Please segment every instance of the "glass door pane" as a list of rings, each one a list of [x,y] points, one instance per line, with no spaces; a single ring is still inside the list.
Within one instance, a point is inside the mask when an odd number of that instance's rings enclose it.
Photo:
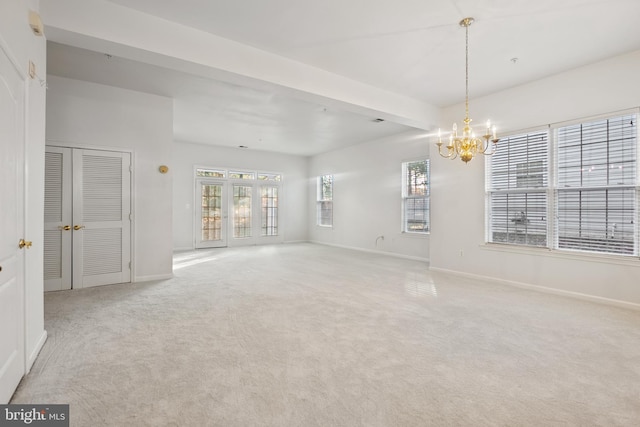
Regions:
[[[226,213],[224,193],[225,188],[223,183],[219,183],[203,181],[198,181],[200,205],[197,211],[196,226],[198,229],[196,248],[215,247],[226,246]]]

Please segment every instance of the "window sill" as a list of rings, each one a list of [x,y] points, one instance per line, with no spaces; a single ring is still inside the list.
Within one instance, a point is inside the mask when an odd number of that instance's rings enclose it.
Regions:
[[[417,238],[422,239],[427,238],[430,236],[430,232],[423,233],[402,231],[401,233],[400,231],[400,236],[404,237],[413,238]]]
[[[602,254],[589,253],[585,252],[560,250],[538,247],[528,247],[488,242],[479,246],[483,250],[498,252],[515,253],[526,255],[540,256],[561,259],[566,259],[589,262],[596,262],[629,266],[640,266],[640,258],[637,256],[621,256]]]

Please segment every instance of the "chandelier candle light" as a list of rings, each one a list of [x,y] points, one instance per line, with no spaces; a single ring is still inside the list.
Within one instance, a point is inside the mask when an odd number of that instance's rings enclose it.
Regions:
[[[438,142],[436,143],[440,155],[445,158],[454,159],[458,157],[467,164],[478,152],[484,155],[491,155],[495,153],[497,146],[499,140],[496,135],[496,128],[491,126],[490,121],[487,121],[485,133],[482,137],[476,137],[470,126],[471,120],[469,117],[469,79],[468,52],[469,26],[474,22],[474,18],[468,17],[460,21],[459,25],[465,27],[466,35],[465,66],[466,81],[465,104],[465,114],[464,125],[461,136],[458,135],[457,124],[454,122],[446,149],[446,153],[442,153],[442,139],[440,130],[438,130]]]

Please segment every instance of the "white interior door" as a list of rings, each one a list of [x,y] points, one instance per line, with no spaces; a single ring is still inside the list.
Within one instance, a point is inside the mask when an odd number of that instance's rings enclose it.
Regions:
[[[45,159],[45,178],[44,235],[44,291],[71,289],[71,276],[72,212],[72,152],[70,148],[56,147],[47,147]]]
[[[125,153],[78,149],[73,149],[73,206],[72,281],[74,289],[109,284],[131,282],[131,269],[130,238],[131,228],[130,213],[130,153]]]
[[[228,216],[226,190],[226,186],[224,182],[220,182],[203,179],[198,179],[196,185],[196,248],[202,248],[223,247],[227,246],[227,222]]]
[[[25,372],[24,340],[25,336],[24,321],[25,312],[24,299],[24,256],[18,245],[24,231],[24,109],[24,81],[19,72],[0,45],[0,404],[7,404]]]

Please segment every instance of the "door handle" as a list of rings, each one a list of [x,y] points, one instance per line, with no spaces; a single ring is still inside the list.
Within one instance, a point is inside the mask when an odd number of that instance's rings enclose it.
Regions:
[[[22,249],[25,247],[28,249],[32,246],[32,242],[31,241],[27,241],[23,239],[20,239],[19,244],[19,248]]]
[[[82,225],[76,225],[73,227],[75,231],[80,230],[86,227]]]
[[[71,229],[71,226],[70,225],[66,225],[64,226],[59,226],[57,227],[61,230],[63,230],[67,231]]]

